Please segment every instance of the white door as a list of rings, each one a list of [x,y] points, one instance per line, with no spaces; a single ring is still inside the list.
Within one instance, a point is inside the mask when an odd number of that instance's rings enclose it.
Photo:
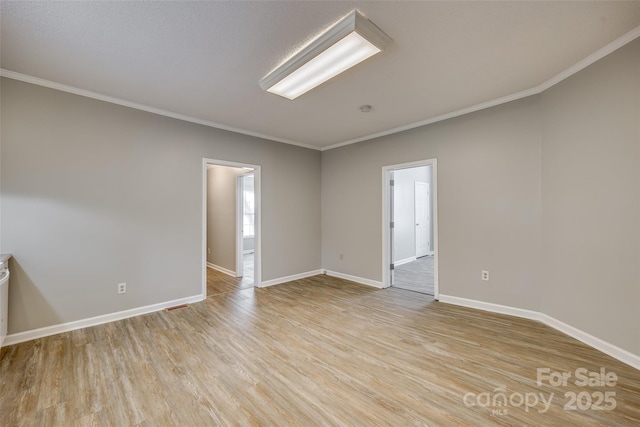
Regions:
[[[389,266],[390,269],[389,284],[393,286],[394,280],[394,263],[393,265],[394,253],[395,230],[394,223],[394,187],[395,183],[394,178],[394,171],[389,171],[389,197],[390,201],[389,208],[389,212],[390,242],[389,240],[390,248],[390,260],[391,262]]]
[[[416,253],[416,257],[420,257],[428,255],[430,251],[430,228],[429,205],[429,197],[430,189],[428,183],[419,182],[415,182],[415,231]]]
[[[250,172],[249,174],[239,175],[237,183],[237,206],[236,231],[237,235],[236,268],[236,277],[245,277],[245,268],[244,261],[245,249],[253,249],[255,242],[255,202],[254,175]],[[250,245],[245,248],[245,244]],[[244,239],[251,239],[247,241]]]

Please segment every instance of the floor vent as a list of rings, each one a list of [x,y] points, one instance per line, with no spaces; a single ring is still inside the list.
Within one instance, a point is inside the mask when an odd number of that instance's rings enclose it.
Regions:
[[[172,306],[174,307],[169,307],[164,310],[167,312],[171,312],[176,310],[183,309],[189,307],[189,304],[181,304],[183,305]]]

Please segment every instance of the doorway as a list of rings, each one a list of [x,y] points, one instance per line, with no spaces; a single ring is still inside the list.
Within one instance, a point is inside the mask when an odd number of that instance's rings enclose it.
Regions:
[[[240,289],[261,286],[261,229],[260,225],[261,211],[261,173],[259,165],[246,164],[213,159],[203,159],[202,226],[202,294],[205,299],[207,295],[207,278],[212,272],[228,279],[223,281]]]
[[[436,159],[421,161],[383,167],[383,242],[384,246],[383,257],[383,277],[385,288],[390,286],[431,295],[437,300],[439,295],[437,269],[437,172]]]
[[[253,283],[254,279],[255,243],[255,175],[252,169],[246,168],[242,168],[245,172],[237,176],[237,193],[236,244],[237,251],[236,258],[236,277],[241,277],[244,284]]]

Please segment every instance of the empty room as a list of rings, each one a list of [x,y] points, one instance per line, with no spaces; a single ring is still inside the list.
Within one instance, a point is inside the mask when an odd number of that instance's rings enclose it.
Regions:
[[[0,1],[0,426],[494,426],[634,426],[640,424],[640,1],[143,1]]]

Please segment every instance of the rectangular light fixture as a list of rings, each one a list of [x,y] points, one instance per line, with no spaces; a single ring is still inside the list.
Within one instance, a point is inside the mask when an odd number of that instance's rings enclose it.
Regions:
[[[363,16],[359,12],[354,10],[326,31],[304,48],[286,61],[262,79],[259,84],[264,90],[292,100],[372,56],[384,50],[392,40],[374,24]]]

